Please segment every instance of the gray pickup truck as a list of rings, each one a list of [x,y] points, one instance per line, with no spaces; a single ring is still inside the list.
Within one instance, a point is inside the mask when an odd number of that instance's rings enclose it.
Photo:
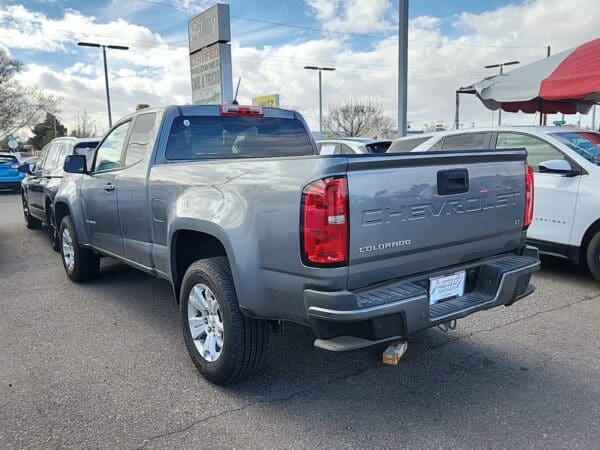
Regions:
[[[334,351],[351,350],[405,338],[413,332],[447,323],[484,309],[511,304],[534,291],[529,278],[539,267],[538,250],[524,245],[533,210],[533,178],[524,149],[420,154],[319,156],[304,120],[296,111],[232,105],[187,105],[143,110],[120,120],[100,143],[89,167],[83,155],[70,155],[65,162],[65,176],[55,200],[55,220],[59,227],[63,265],[69,278],[78,283],[98,276],[100,256],[109,256],[171,283],[178,303],[186,346],[199,371],[209,380],[223,384],[240,380],[255,372],[268,352],[269,330],[284,320],[310,326],[317,347]]]

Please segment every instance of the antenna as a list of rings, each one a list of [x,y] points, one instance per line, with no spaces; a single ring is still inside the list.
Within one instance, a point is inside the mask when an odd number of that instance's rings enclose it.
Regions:
[[[236,89],[234,98],[232,102],[233,105],[238,105],[237,97],[241,80],[241,76],[238,80],[237,86]]]

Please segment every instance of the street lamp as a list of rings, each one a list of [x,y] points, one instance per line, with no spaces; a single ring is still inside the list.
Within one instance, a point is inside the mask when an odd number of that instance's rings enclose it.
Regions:
[[[130,48],[126,46],[112,45],[105,45],[97,43],[82,42],[78,42],[78,46],[89,47],[102,48],[103,53],[103,57],[105,80],[107,102],[108,116],[109,128],[113,127],[112,126],[112,122],[111,111],[110,98],[108,76],[106,54],[106,48],[120,50],[127,50]]]
[[[504,66],[515,65],[520,63],[520,61],[508,61],[510,62],[506,62],[495,64],[483,66],[487,69],[490,68],[494,68],[499,67],[499,74],[502,75]],[[501,126],[501,106],[498,111],[498,126]]]
[[[333,71],[336,69],[332,67],[305,66],[304,65],[304,69],[311,70],[318,70],[319,74],[319,112],[320,134],[322,139],[323,129],[322,103],[322,78],[321,71]]]

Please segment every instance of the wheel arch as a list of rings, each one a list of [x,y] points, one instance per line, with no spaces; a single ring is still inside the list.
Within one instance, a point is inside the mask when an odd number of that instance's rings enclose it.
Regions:
[[[58,228],[64,217],[71,214],[71,211],[69,206],[66,202],[60,201],[55,202],[53,207],[54,209],[54,213],[55,223]]]
[[[590,225],[585,232],[581,241],[579,253],[579,262],[587,262],[587,251],[589,244],[592,239],[600,230],[600,219],[598,219]]]
[[[183,277],[185,273],[191,264],[196,261],[207,258],[221,256],[226,257],[231,262],[230,256],[222,239],[221,239],[214,234],[187,228],[183,228],[175,231],[172,235],[170,241],[170,266],[171,276],[175,297],[178,304],[180,300],[180,290]]]
[[[44,203],[45,208],[46,218],[49,226],[50,217],[50,213],[54,214],[53,213],[54,206],[53,203],[53,198],[48,193],[45,198],[45,205]]]

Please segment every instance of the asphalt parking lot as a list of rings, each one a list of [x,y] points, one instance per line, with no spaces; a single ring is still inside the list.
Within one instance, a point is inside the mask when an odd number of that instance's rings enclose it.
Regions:
[[[458,330],[446,334],[434,329],[412,337],[406,358],[396,367],[383,366],[373,349],[349,354],[332,354],[313,348],[309,331],[293,325],[273,336],[270,359],[258,377],[226,389],[209,384],[196,371],[185,350],[169,285],[104,258],[100,280],[77,286],[66,278],[58,255],[52,251],[43,232],[27,230],[23,222],[19,195],[0,192],[0,448],[108,447],[149,448],[233,447],[242,448],[376,447],[463,448],[598,448],[600,441],[600,286],[575,266],[559,260],[543,259],[543,270],[534,276],[535,294],[511,307],[484,312],[458,322]]]

